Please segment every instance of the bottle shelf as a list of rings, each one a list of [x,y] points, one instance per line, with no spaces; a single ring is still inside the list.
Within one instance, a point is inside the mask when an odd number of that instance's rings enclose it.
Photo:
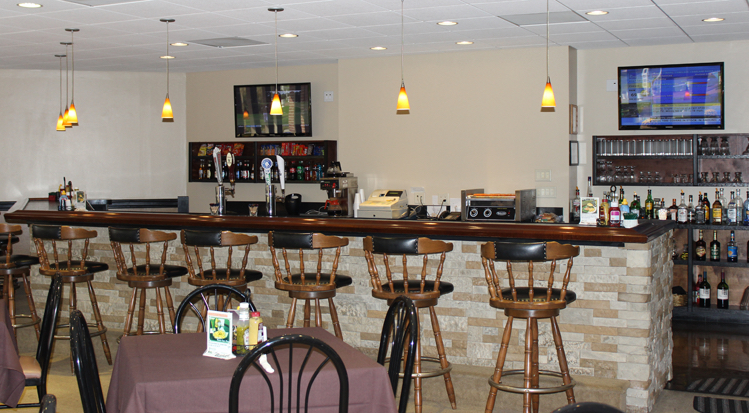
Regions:
[[[749,268],[749,263],[743,262],[738,262],[716,261],[697,261],[692,261],[692,265],[706,266],[711,267],[724,267],[745,268]],[[674,265],[689,265],[687,260],[673,260]]]
[[[749,155],[698,155],[697,158],[700,159],[749,159]]]
[[[638,160],[645,159],[643,160],[657,159],[661,160],[680,159],[685,159],[689,160],[693,159],[694,155],[620,155],[597,155],[598,159],[605,160]]]
[[[716,324],[749,324],[749,311],[740,309],[739,305],[729,305],[729,309],[721,309],[715,308],[715,301],[713,298],[712,307],[708,308],[697,307],[695,306],[690,307],[684,306],[673,308],[673,320],[677,321],[698,322]]]
[[[676,229],[694,229],[711,230],[728,231],[732,230],[739,231],[744,231],[749,230],[749,226],[737,225],[710,225],[688,224],[676,224]]]

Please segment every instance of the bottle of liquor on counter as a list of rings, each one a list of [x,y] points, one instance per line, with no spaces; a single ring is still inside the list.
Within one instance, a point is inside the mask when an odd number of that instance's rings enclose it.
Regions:
[[[717,308],[724,309],[729,309],[729,287],[725,280],[725,273],[724,269],[721,273],[721,280],[717,287],[717,298],[716,302],[717,304]]]
[[[695,244],[694,252],[695,254],[695,261],[705,261],[707,253],[707,247],[706,243],[703,238],[703,230],[699,230],[699,237]]]
[[[652,196],[652,190],[648,189],[648,195],[645,202],[645,219],[655,219],[655,215],[654,202]]]
[[[580,219],[580,210],[581,204],[579,187],[576,187],[575,197],[572,201],[572,215],[573,223],[579,223]]]
[[[639,198],[636,193],[637,192],[633,192],[633,198],[632,202],[630,206],[630,212],[633,213],[637,214],[637,219],[642,218],[641,213],[641,207],[640,203]]]
[[[589,176],[588,179],[587,193],[587,197],[593,197],[592,181],[592,177]]]
[[[621,212],[619,208],[617,200],[613,200],[609,212],[609,226],[614,227],[621,227],[621,222],[622,218],[621,216]]]
[[[623,187],[620,187],[620,195],[619,208],[621,212],[622,216],[622,223],[624,218],[624,214],[626,214],[630,213],[630,207],[625,197]]]
[[[702,279],[702,275],[698,275],[697,280],[694,282],[692,292],[693,290],[692,298],[692,302],[693,306],[699,306],[700,299],[699,298],[699,294],[700,286]]]
[[[735,234],[733,230],[730,233],[730,240],[727,245],[727,262],[737,262],[738,256],[738,249],[737,244],[735,240]]]
[[[704,271],[703,274],[702,281],[700,285],[700,301],[699,306],[703,308],[710,308],[710,293],[711,287],[707,279],[707,271]]]
[[[688,222],[688,208],[685,201],[684,193],[682,189],[681,194],[681,198],[680,203],[677,208],[677,214],[676,221],[683,224]]]
[[[717,239],[717,231],[714,231],[713,236],[713,240],[710,244],[710,261],[720,261],[720,255],[721,255],[720,251],[721,247],[720,243]]]
[[[669,219],[669,215],[668,210],[665,206],[665,200],[660,200],[657,216],[658,220],[665,220]]]
[[[678,212],[679,208],[676,203],[676,199],[672,199],[672,205],[668,208],[667,212],[669,221],[670,220],[677,221],[678,219]],[[682,202],[683,200],[683,193],[682,195]]]
[[[689,203],[687,207],[687,222],[691,224],[695,224],[696,222],[696,218],[695,209],[693,203],[693,196],[689,194]]]
[[[730,225],[737,225],[737,215],[738,213],[736,204],[734,191],[730,191],[730,200],[726,209],[726,215],[725,224]]]
[[[719,198],[719,191],[720,190],[716,189],[716,199],[712,205],[712,211],[711,221],[710,221],[712,225],[720,225],[724,224],[723,219],[723,206]]]
[[[706,191],[703,195],[702,206],[704,210],[705,218],[705,223],[706,225],[711,223],[712,215],[712,210],[710,201],[709,201],[707,192]]]

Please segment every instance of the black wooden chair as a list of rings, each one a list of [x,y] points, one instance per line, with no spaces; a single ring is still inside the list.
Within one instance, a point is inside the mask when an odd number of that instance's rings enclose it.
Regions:
[[[20,356],[20,361],[25,377],[25,386],[35,386],[40,401],[37,403],[30,403],[18,404],[16,408],[41,407],[43,398],[47,393],[47,389],[46,385],[55,330],[61,304],[62,288],[62,280],[60,276],[54,276],[47,297],[41,330],[35,357],[25,356]],[[0,409],[10,407],[6,405],[0,405]]]
[[[91,336],[85,319],[80,310],[75,310],[71,312],[69,326],[70,326],[71,348],[74,369],[77,379],[84,413],[106,413],[106,409],[100,381],[97,362],[91,341]]]
[[[198,319],[201,327],[205,328],[205,316],[207,308],[219,311],[227,311],[230,307],[231,301],[240,302],[249,302],[250,312],[257,311],[250,298],[249,291],[245,294],[236,288],[222,284],[214,284],[201,287],[188,294],[180,304],[175,314],[174,327],[174,332],[177,334],[181,333],[181,325],[189,309]],[[203,303],[202,308],[195,304]],[[209,305],[213,297],[213,306]]]
[[[338,413],[347,413],[349,396],[348,375],[345,366],[335,350],[321,340],[305,335],[293,334],[273,338],[259,345],[243,358],[233,375],[229,395],[229,413],[237,413],[239,408],[239,390],[244,376],[251,365],[261,374],[268,386],[270,394],[270,413],[276,412],[280,413],[284,412],[284,402],[288,403],[286,410],[292,412],[291,406],[292,396],[296,399],[296,412],[300,412],[300,406],[304,406],[304,413],[308,411],[309,398],[313,384],[319,373],[327,363],[331,362],[337,371],[339,386]],[[293,361],[294,348],[306,348],[306,354],[298,371],[293,371],[295,365],[300,364]],[[258,360],[262,354],[268,354],[268,362],[275,371],[270,377],[264,368],[258,364]],[[320,351],[325,357],[318,365],[317,360],[321,355],[316,355],[314,363],[317,367],[310,365],[311,355]],[[286,354],[281,355],[284,363],[279,363],[279,356],[280,352],[288,352],[288,358]],[[274,391],[273,383],[279,384],[278,390]],[[322,386],[328,386],[330,382],[325,382]],[[308,377],[310,382],[305,383]],[[257,392],[257,388],[252,391]]]
[[[393,300],[386,315],[382,331],[377,362],[382,365],[389,362],[388,373],[394,395],[397,391],[399,378],[403,378],[399,403],[399,413],[405,413],[408,405],[413,371],[419,333],[419,321],[416,307],[411,299],[405,296],[401,296]],[[390,350],[389,358],[387,350]],[[404,361],[404,352],[406,356]]]
[[[583,402],[579,403],[569,404],[562,407],[553,411],[552,413],[623,413],[622,411],[616,408],[607,405],[602,403],[592,402]]]

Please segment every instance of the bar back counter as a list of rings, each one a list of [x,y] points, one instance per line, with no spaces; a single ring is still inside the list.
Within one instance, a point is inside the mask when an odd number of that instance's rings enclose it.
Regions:
[[[495,364],[506,316],[488,305],[489,296],[480,254],[480,244],[492,239],[513,242],[554,241],[581,246],[581,253],[574,261],[569,288],[577,293],[577,300],[561,314],[560,326],[571,374],[582,379],[586,376],[621,385],[620,400],[603,400],[609,404],[637,413],[651,411],[657,397],[672,374],[671,290],[673,273],[669,244],[674,224],[666,221],[646,222],[633,229],[584,227],[575,225],[319,218],[224,216],[172,213],[78,211],[50,211],[46,201],[19,202],[3,217],[10,223],[67,225],[98,229],[99,236],[91,244],[90,259],[115,265],[105,226],[140,227],[178,232],[182,229],[220,229],[257,234],[261,241],[252,249],[250,268],[263,272],[264,279],[249,284],[255,302],[268,328],[283,328],[290,303],[289,295],[274,288],[273,267],[266,236],[268,231],[318,232],[349,237],[350,242],[341,255],[338,272],[353,277],[353,284],[338,291],[336,305],[345,341],[371,355],[376,355],[383,318],[387,309],[385,301],[373,299],[362,242],[367,235],[396,236],[415,235],[454,242],[454,250],[448,254],[442,279],[455,285],[455,292],[442,298],[436,308],[448,359],[455,364],[492,368]],[[122,331],[131,292],[127,284],[117,281],[114,270],[98,274],[94,282],[104,322],[111,331]],[[540,369],[553,369],[558,363],[549,323],[539,323]],[[515,323],[505,369],[523,369],[525,323]],[[38,305],[43,306],[50,279],[32,268],[32,283]],[[423,352],[433,357],[437,353],[429,322],[422,322]],[[174,280],[172,291],[177,303],[193,289],[184,277]],[[183,266],[183,253],[178,241],[170,246],[169,263]],[[149,307],[147,324],[156,327],[156,309]],[[460,383],[456,378],[457,402],[461,406]],[[330,330],[330,317],[326,312],[323,325]],[[497,270],[504,270],[505,263],[497,263]],[[559,265],[556,271],[564,273],[566,266]]]

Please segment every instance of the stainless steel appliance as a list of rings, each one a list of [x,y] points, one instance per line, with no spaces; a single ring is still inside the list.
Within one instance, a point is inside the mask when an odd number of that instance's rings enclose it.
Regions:
[[[462,192],[463,202],[464,220],[469,221],[499,221],[532,222],[536,213],[536,189],[527,189],[525,190],[516,190],[514,194],[488,194],[475,192],[471,193]]]
[[[353,217],[354,213],[353,207],[354,203],[354,197],[358,190],[358,178],[349,172],[335,172],[333,176],[325,177],[321,179],[320,188],[326,191],[328,196],[326,203],[326,207],[328,215]]]

